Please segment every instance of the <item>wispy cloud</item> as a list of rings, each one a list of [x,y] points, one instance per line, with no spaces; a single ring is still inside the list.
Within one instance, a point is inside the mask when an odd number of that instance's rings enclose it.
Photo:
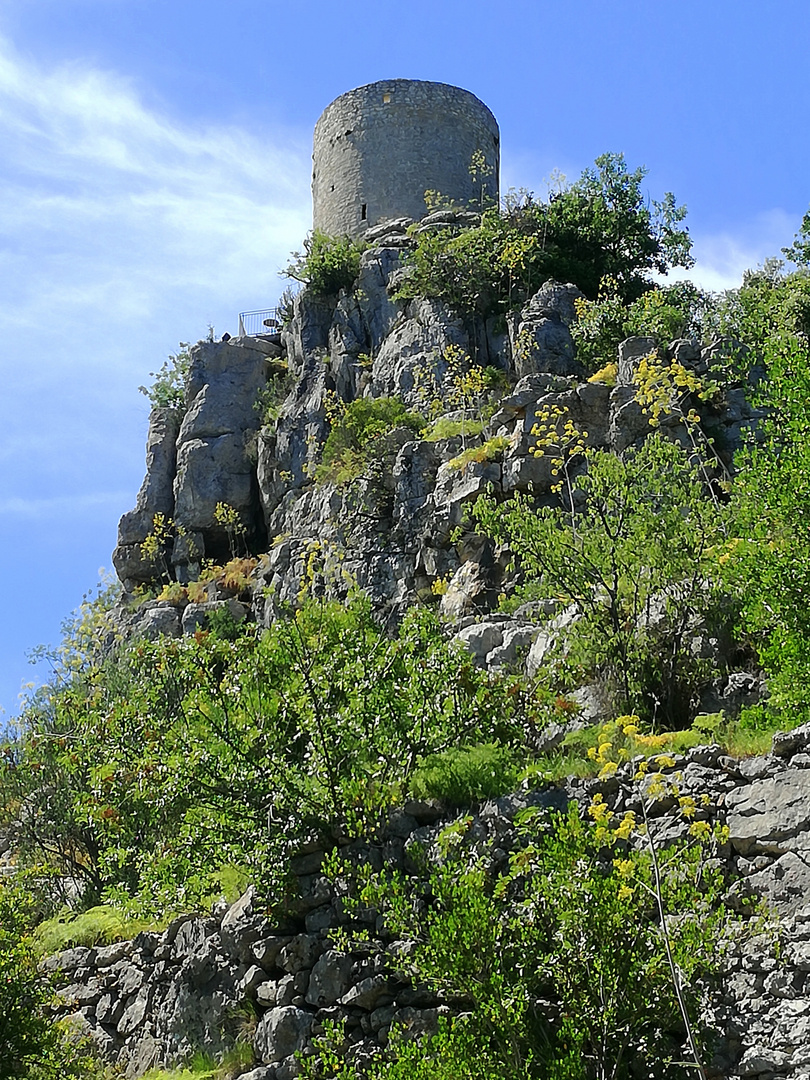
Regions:
[[[121,483],[131,483],[133,500],[142,464],[144,403],[135,389],[180,341],[203,336],[207,322],[233,331],[237,310],[273,304],[282,286],[275,273],[301,241],[309,225],[309,132],[189,125],[146,106],[131,82],[115,73],[68,62],[58,67],[39,65],[0,34],[0,359],[5,391],[0,403],[0,512],[35,519],[57,509],[62,520],[95,504],[120,499]]]
[[[761,265],[769,258],[781,258],[781,248],[790,244],[797,227],[796,218],[782,210],[774,209],[760,214],[750,221],[737,224],[733,231],[710,234],[697,233],[693,238],[693,252],[696,262],[695,267],[687,273],[673,274],[673,277],[687,277],[708,290],[717,291],[739,287],[745,271]]]
[[[226,278],[231,299],[262,276],[269,291],[278,287],[268,278],[305,233],[309,220],[307,140],[295,132],[255,133],[225,127],[189,128],[147,109],[128,81],[113,73],[89,70],[73,63],[46,70],[16,53],[8,41],[0,40],[0,143],[4,147],[0,174],[0,228],[6,300],[0,326],[18,330],[40,327],[43,300],[66,317],[81,308],[80,323],[85,326],[95,306],[126,321],[151,314],[151,303],[185,287],[222,289]]]

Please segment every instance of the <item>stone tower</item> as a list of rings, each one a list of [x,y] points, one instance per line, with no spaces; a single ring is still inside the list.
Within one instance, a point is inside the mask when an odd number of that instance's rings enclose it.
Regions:
[[[486,184],[486,194],[498,200],[499,127],[491,111],[470,92],[437,82],[395,79],[365,85],[341,95],[324,110],[314,130],[313,175],[313,227],[331,235],[361,236],[366,229],[382,221],[405,216],[419,219],[426,214],[424,191],[435,190],[463,206],[480,199],[482,182]],[[473,154],[483,155],[485,175],[474,181],[470,169]]]

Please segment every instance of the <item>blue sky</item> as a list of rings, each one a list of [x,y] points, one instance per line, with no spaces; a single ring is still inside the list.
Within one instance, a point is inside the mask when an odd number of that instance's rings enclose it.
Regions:
[[[0,625],[0,706],[13,716],[21,683],[34,675],[24,656],[36,644],[58,643],[60,623],[110,564],[119,515],[131,507],[142,478],[147,402],[136,390],[181,342],[235,330],[238,311],[272,305],[283,284],[276,275],[310,226],[310,133],[323,107],[346,89],[382,78],[409,77],[449,82],[470,89],[489,105],[501,123],[503,188],[520,185],[539,191],[554,168],[574,179],[600,152],[623,151],[630,166],[647,165],[650,196],[670,190],[687,206],[697,265],[691,276],[712,289],[735,286],[743,272],[789,243],[810,200],[810,81],[806,78],[810,16],[807,0],[767,5],[742,0],[579,0],[575,3],[516,0],[502,7],[477,0],[414,0],[397,4],[192,0],[0,0],[0,552],[4,592]]]

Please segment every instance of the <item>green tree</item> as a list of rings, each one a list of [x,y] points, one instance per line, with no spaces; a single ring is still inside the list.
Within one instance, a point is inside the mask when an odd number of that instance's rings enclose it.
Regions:
[[[731,516],[734,532],[721,559],[729,583],[742,596],[742,630],[752,638],[769,678],[770,695],[768,707],[784,728],[810,719],[810,487],[810,352],[807,341],[796,335],[783,334],[770,340],[759,354],[768,372],[760,385],[759,398],[767,413],[758,428],[758,436],[738,458],[738,472],[732,490]]]
[[[615,696],[618,712],[635,713],[669,727],[688,723],[691,693],[707,665],[694,657],[689,640],[700,620],[720,617],[721,599],[716,545],[724,540],[718,507],[705,496],[698,474],[683,449],[653,433],[638,449],[628,450],[622,458],[608,452],[586,452],[587,472],[576,477],[577,505],[537,506],[529,495],[498,503],[492,498],[480,498],[472,512],[483,531],[510,547],[537,594],[558,599],[578,616],[559,642],[577,676],[599,677]],[[561,463],[561,471],[573,466]]]
[[[252,873],[270,888],[279,886],[288,852],[314,831],[372,832],[406,788],[410,776],[423,759],[464,741],[524,745],[532,703],[510,679],[492,679],[476,668],[469,655],[447,646],[436,618],[425,610],[414,611],[391,636],[374,621],[368,602],[358,598],[345,607],[311,601],[264,633],[246,631],[232,639],[205,632],[184,639],[133,643],[108,660],[39,695],[23,715],[21,736],[8,746],[0,764],[0,804],[23,861],[50,866],[85,883],[85,905],[105,898],[125,905],[135,898],[154,914],[194,904],[221,887],[222,874]]]
[[[641,186],[647,171],[643,167],[629,172],[623,155],[608,153],[597,158],[593,168],[586,169],[577,182],[550,197],[543,220],[547,227],[547,250],[555,268],[554,276],[563,281],[574,281],[588,297],[596,298],[602,278],[615,278],[620,296],[627,301],[635,299],[650,287],[652,272],[664,273],[673,266],[692,266],[691,241],[682,223],[686,214],[685,206],[677,206],[673,194],[667,192],[661,202],[646,200]]]
[[[439,296],[463,313],[502,311],[522,305],[549,277],[578,285],[589,298],[596,300],[602,279],[612,278],[621,301],[632,302],[653,286],[652,275],[675,266],[692,266],[691,239],[682,224],[686,211],[668,192],[661,202],[647,202],[641,187],[645,169],[628,170],[623,154],[604,154],[574,183],[555,192],[544,203],[529,195],[509,203],[502,213],[494,209],[483,213],[479,226],[467,229],[455,226],[433,233],[421,234],[410,262],[411,272],[400,293],[403,298],[418,295]]]

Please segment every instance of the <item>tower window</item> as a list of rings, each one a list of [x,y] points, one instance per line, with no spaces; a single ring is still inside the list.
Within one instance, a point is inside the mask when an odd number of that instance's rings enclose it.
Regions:
[[[361,207],[361,220],[367,220],[367,204],[363,203]]]
[[[389,93],[384,93],[383,96],[383,103],[390,103],[391,99],[391,94]]]

